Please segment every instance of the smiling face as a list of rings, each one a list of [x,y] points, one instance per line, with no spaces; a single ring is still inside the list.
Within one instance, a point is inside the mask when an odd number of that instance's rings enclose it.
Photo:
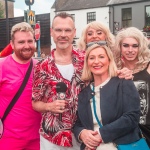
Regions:
[[[137,40],[133,38],[127,38],[123,39],[123,40],[121,44],[121,53],[123,57],[124,61],[128,61],[133,62],[134,60],[134,62],[138,61],[138,57],[139,45]]]
[[[24,62],[25,61],[31,60],[30,59],[33,55],[35,51],[35,41],[33,35],[29,30],[29,32],[21,31],[16,31],[14,35],[14,38],[12,42],[11,40],[11,45],[14,51],[14,53],[17,59]]]
[[[106,36],[104,32],[103,31],[99,29],[99,30],[94,29],[90,27],[87,31],[86,38],[86,43],[98,41],[105,41],[106,40]]]
[[[89,53],[88,60],[88,66],[93,75],[94,79],[97,77],[101,76],[101,77],[103,76],[107,78],[108,76],[109,66],[110,62],[108,57],[104,48],[100,47],[98,47],[94,49]]]

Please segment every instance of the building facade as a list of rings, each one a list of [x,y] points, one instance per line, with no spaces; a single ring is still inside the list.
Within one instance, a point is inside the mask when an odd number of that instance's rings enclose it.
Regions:
[[[51,23],[56,13],[64,11],[69,13],[70,14],[74,17],[76,29],[77,29],[75,41],[81,36],[82,31],[86,24],[92,21],[99,21],[109,26],[112,33],[115,34],[120,30],[124,28],[132,26],[136,27],[145,33],[146,36],[150,36],[150,0],[93,0],[95,1],[87,0],[55,0],[55,1],[51,9],[50,17]],[[52,39],[52,48],[56,47],[55,46]]]
[[[116,33],[123,28],[129,27],[133,26],[136,27],[142,31],[149,35],[150,28],[150,0],[114,0],[110,0],[107,5],[110,9],[110,27],[111,31],[115,34]],[[149,26],[149,29],[146,28],[148,28]]]

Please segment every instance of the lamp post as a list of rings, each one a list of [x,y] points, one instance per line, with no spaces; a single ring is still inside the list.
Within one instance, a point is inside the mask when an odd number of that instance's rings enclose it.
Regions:
[[[29,10],[31,10],[31,5],[35,4],[34,3],[34,0],[25,0],[26,5],[30,6],[29,7]]]

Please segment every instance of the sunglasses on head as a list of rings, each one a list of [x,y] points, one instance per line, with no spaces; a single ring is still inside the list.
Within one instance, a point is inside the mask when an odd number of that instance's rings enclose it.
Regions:
[[[131,44],[123,43],[122,46],[126,48],[130,48],[128,47],[132,46],[132,48],[136,48],[140,46],[137,44],[129,45]]]
[[[88,48],[95,44],[97,44],[101,46],[106,45],[107,45],[107,42],[105,41],[97,41],[95,42],[91,42],[87,44],[86,43],[86,48]]]

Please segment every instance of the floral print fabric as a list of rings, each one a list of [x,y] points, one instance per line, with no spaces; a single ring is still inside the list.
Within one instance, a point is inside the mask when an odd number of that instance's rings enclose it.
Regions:
[[[80,78],[82,72],[84,59],[85,51],[72,50],[72,61],[74,68],[75,71],[72,78],[71,82],[63,78],[55,64],[54,59],[54,54],[55,50],[52,50],[51,55],[49,56],[45,59],[39,62],[35,67],[34,71],[33,88],[32,99],[35,101],[42,101],[46,103],[54,102],[57,98],[56,85],[59,82],[64,82],[67,86],[66,96],[66,100],[68,100],[68,105],[66,106],[66,110],[62,115],[62,121],[59,120],[59,114],[56,114],[51,112],[43,113],[42,116],[41,124],[40,129],[40,134],[45,138],[55,144],[60,145],[58,146],[71,147],[72,145],[72,139],[71,135],[72,131],[72,128],[76,119],[76,112],[77,108],[78,94],[80,91],[82,87],[83,83]]]

